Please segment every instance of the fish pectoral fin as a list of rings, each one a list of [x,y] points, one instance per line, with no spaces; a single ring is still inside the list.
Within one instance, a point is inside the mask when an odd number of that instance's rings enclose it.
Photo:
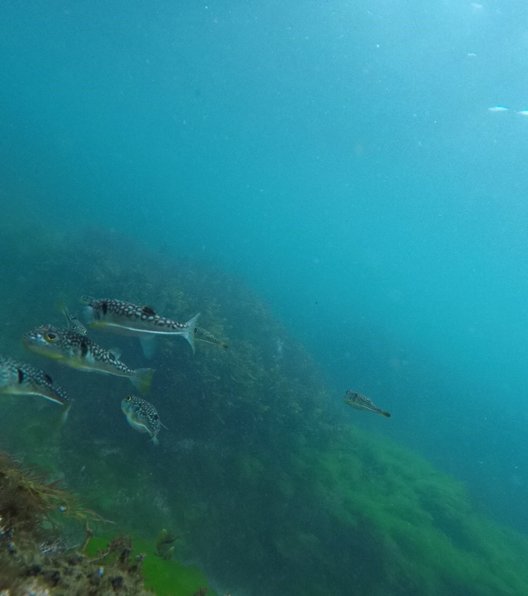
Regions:
[[[156,344],[155,337],[151,335],[140,336],[140,341],[143,352],[145,357],[149,359],[152,359],[155,353],[156,348]]]

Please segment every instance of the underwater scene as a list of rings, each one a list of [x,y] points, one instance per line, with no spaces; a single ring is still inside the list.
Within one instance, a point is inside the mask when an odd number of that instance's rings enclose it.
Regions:
[[[528,593],[527,307],[528,141],[527,5],[519,1],[445,2],[221,0],[209,2],[28,0],[0,5],[0,519],[0,596],[147,594],[175,596],[521,596]]]

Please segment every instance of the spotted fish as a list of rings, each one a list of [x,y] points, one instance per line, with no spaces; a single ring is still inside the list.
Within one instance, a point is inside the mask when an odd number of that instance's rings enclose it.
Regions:
[[[161,422],[157,411],[153,404],[141,398],[134,395],[129,395],[121,401],[121,408],[130,426],[136,430],[143,433],[148,433],[155,445],[159,444],[158,435],[162,426],[166,428]]]
[[[203,342],[219,346],[226,350],[229,348],[228,344],[223,341],[217,337],[207,330],[201,327],[195,327],[195,339]]]
[[[145,393],[150,386],[154,370],[148,368],[132,370],[120,360],[114,352],[104,349],[89,338],[71,329],[61,329],[51,325],[43,325],[31,331],[24,336],[24,344],[30,350],[76,369],[88,372],[95,372],[129,378],[136,388]]]
[[[65,391],[53,382],[52,378],[46,373],[25,363],[21,363],[8,357],[0,356],[0,393],[14,395],[34,395],[39,396],[61,405],[69,406],[71,403]]]
[[[194,337],[199,313],[195,315],[184,324],[157,314],[151,306],[141,306],[115,299],[96,299],[82,296],[81,301],[86,305],[85,312],[86,321],[91,327],[125,335],[139,336],[146,357],[151,357],[154,350],[153,341],[156,336],[163,336],[180,335],[184,337],[194,352]]]
[[[368,398],[362,394],[347,390],[345,397],[345,403],[357,409],[365,410],[387,417],[391,417],[391,414],[389,412],[385,411],[378,407]]]

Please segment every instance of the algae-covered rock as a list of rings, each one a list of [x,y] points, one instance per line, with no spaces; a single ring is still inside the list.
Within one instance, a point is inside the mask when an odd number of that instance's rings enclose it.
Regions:
[[[67,542],[71,534],[66,531],[67,524],[57,517],[62,516],[79,521],[98,520],[97,515],[78,506],[73,496],[55,486],[38,479],[35,474],[25,470],[4,453],[0,453],[0,590],[5,590],[5,594],[38,594],[99,595],[119,593],[133,595],[150,594],[143,586],[142,565],[142,556],[132,556],[132,547],[129,539],[112,540],[104,552],[93,558],[87,557],[82,551],[82,545]]]

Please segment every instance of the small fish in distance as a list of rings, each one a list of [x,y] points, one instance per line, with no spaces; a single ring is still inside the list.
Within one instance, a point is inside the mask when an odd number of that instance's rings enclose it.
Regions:
[[[212,333],[201,327],[195,327],[195,340],[198,340],[207,343],[219,346],[226,350],[229,348],[228,344],[214,335]]]
[[[381,415],[385,417],[391,417],[391,414],[388,412],[383,410],[375,405],[370,399],[363,395],[359,393],[348,390],[347,391],[344,399],[345,403],[356,409],[365,410]]]

